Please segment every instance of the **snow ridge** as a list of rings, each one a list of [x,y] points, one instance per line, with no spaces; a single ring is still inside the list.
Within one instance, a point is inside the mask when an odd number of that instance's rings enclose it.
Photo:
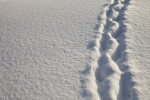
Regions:
[[[135,97],[135,93],[132,85],[129,85],[133,83],[130,79],[132,75],[131,76],[131,72],[127,69],[129,69],[129,66],[125,65],[123,65],[124,60],[125,62],[125,57],[127,53],[125,45],[125,39],[126,23],[126,19],[124,15],[126,9],[129,4],[130,0],[110,0],[109,4],[104,5],[104,7],[103,11],[98,18],[99,23],[96,27],[97,32],[95,42],[91,45],[94,45],[93,48],[94,49],[92,55],[92,64],[91,64],[93,71],[94,76],[91,81],[94,80],[95,80],[96,87],[93,86],[93,90],[92,91],[94,95],[97,100],[132,100],[136,100]],[[129,77],[129,82],[128,79],[125,77]],[[95,84],[91,82],[91,86],[93,84]],[[94,90],[97,92],[93,92]]]

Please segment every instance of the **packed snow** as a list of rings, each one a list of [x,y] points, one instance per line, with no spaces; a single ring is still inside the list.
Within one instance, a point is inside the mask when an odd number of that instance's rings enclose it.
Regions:
[[[150,40],[149,42],[150,34],[150,21],[149,17],[150,9],[150,0],[28,0],[0,0],[0,100],[149,100],[150,90]]]

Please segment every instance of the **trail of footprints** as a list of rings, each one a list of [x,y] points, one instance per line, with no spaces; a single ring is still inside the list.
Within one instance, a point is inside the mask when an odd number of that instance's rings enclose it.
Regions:
[[[132,100],[132,92],[130,89],[130,81],[122,83],[124,77],[122,76],[126,75],[129,76],[129,74],[127,71],[126,66],[120,66],[121,60],[124,55],[123,54],[125,53],[124,38],[124,33],[126,29],[126,27],[124,23],[126,21],[124,17],[124,13],[128,5],[130,0],[110,0],[110,3],[104,6],[104,10],[99,19],[100,23],[98,31],[99,31],[96,38],[96,45],[99,50],[98,50],[100,55],[97,62],[97,67],[95,71],[95,75],[97,86],[98,89],[97,89],[99,96],[101,100]],[[122,88],[125,87],[126,89]]]

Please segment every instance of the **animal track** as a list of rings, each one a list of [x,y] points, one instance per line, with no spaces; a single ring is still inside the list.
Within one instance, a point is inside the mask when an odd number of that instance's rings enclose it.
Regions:
[[[97,66],[93,68],[97,70],[94,70],[98,93],[101,100],[131,100],[132,97],[131,88],[133,92],[134,91],[132,87],[134,87],[131,85],[127,85],[132,83],[132,81],[125,81],[129,79],[126,79],[127,76],[130,80],[132,75],[130,74],[128,74],[128,66],[123,65],[123,62],[125,58],[126,53],[125,52],[126,47],[125,44],[125,40],[124,42],[125,37],[124,35],[126,31],[126,25],[124,24],[126,19],[125,19],[124,15],[126,15],[124,13],[128,5],[130,0],[110,0],[110,2],[104,6],[104,10],[102,14],[97,18],[99,22],[99,25],[96,26],[96,30],[100,31],[96,33],[96,40],[94,48],[95,48],[95,51],[99,57],[97,57],[97,64],[94,63],[95,66]]]

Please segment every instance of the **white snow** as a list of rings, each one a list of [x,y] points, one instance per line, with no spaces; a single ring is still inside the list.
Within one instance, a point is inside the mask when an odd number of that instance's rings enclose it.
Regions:
[[[149,17],[150,9],[150,1],[146,0],[78,0],[28,0],[0,0],[0,100],[84,100],[149,100],[150,91],[150,61],[150,43],[149,39],[150,35],[150,21]]]
[[[129,60],[128,60],[131,65],[131,71],[134,76],[133,77],[134,82],[135,86],[134,87],[136,91],[136,94],[138,98],[138,100],[149,100],[150,92],[150,1],[148,0],[137,0],[131,2],[131,6],[129,6],[127,13],[127,18],[131,26],[128,30],[126,34],[127,38],[127,43],[128,49],[130,52]]]
[[[81,86],[82,84],[82,72],[87,66],[89,62],[90,52],[87,48],[88,42],[92,40],[94,35],[94,28],[97,21],[96,18],[99,14],[100,10],[106,1],[102,0],[81,0],[42,0],[14,0],[0,3],[0,100],[6,99],[11,100],[18,100],[16,99],[26,100],[79,100],[83,98],[83,94]]]

